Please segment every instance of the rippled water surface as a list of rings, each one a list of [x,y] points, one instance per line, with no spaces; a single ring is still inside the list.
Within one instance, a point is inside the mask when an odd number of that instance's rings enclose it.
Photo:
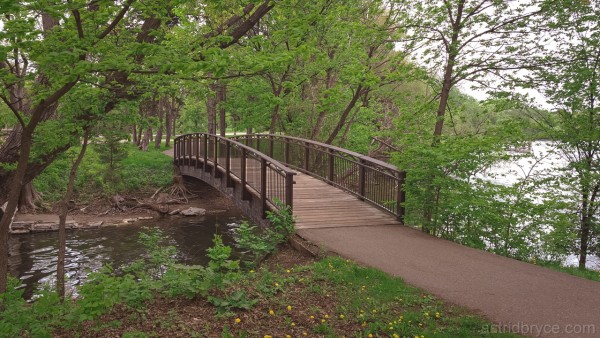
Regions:
[[[165,218],[114,227],[84,230],[67,231],[67,244],[65,266],[69,291],[73,292],[75,286],[83,282],[90,271],[99,269],[102,265],[109,264],[117,268],[140,258],[144,251],[142,245],[138,243],[138,236],[144,227],[159,227],[173,245],[177,247],[179,261],[191,264],[205,264],[207,260],[205,250],[212,245],[212,238],[215,233],[221,233],[225,244],[232,244],[229,230],[243,219],[242,214],[236,211],[230,211],[226,213],[189,218]],[[58,232],[12,235],[9,240],[9,248],[10,252],[9,263],[11,273],[22,281],[27,299],[45,283],[55,283],[56,278],[57,246]]]

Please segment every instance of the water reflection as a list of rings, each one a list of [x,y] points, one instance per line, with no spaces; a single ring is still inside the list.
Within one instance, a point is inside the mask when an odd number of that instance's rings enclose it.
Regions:
[[[138,243],[138,236],[144,227],[158,227],[165,233],[171,244],[178,248],[178,261],[188,264],[207,264],[205,250],[212,245],[212,238],[215,233],[222,234],[225,245],[233,242],[228,230],[243,219],[242,213],[231,211],[226,213],[190,218],[166,218],[115,227],[72,231],[67,232],[65,271],[67,278],[67,291],[74,292],[74,287],[84,282],[88,273],[109,263],[116,268],[129,263],[141,257],[144,252],[142,245]],[[30,298],[34,291],[46,283],[52,284],[56,281],[57,245],[58,234],[54,232],[10,236],[9,242],[9,272],[21,280],[26,298]]]

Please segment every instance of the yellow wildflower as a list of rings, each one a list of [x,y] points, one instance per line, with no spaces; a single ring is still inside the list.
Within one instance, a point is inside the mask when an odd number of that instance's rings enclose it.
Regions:
[[[296,325],[293,321],[291,324],[292,328],[293,327]]]
[[[321,322],[324,323],[327,321],[324,319],[322,319]]]
[[[236,324],[241,322],[241,319],[240,318],[236,318],[235,321]]]
[[[303,332],[303,336],[307,336],[307,332]]]
[[[286,334],[286,338],[291,338],[291,336]]]
[[[262,338],[272,338],[272,336],[270,335],[264,335],[264,337]],[[416,338],[418,338],[417,336]]]
[[[270,308],[269,313],[270,315],[274,315],[275,314],[273,310],[271,309]]]
[[[346,317],[342,314],[340,314],[339,317],[340,319],[344,319]]]
[[[276,281],[274,284],[275,287],[279,287],[279,285]]]
[[[374,336],[371,334],[369,334],[368,337],[371,338]]]
[[[287,308],[288,311],[291,311],[292,310],[292,306],[290,305],[288,305]]]
[[[287,269],[289,270],[286,270],[286,273],[291,273],[291,270]]]
[[[325,313],[324,318],[328,319],[330,317],[326,314]]]

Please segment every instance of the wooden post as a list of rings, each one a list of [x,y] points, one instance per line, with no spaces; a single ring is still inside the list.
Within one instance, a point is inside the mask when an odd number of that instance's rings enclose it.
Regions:
[[[191,161],[190,158],[190,154],[189,156],[191,143],[190,135],[187,135],[185,139],[185,146],[184,161],[184,165],[187,158],[187,165],[189,166]]]
[[[247,199],[246,189],[247,179],[246,160],[247,156],[247,152],[246,148],[241,148],[240,169],[240,174],[241,186],[242,190],[241,193],[241,197],[242,201]]]
[[[404,203],[405,205],[406,194],[404,189],[404,185],[406,177],[406,172],[401,170],[398,174],[398,178],[397,199],[397,218],[400,223],[404,226],[405,216],[405,208]]]
[[[305,146],[304,161],[304,168],[308,173],[309,169],[309,158],[310,153],[309,152],[309,148],[310,144],[307,142],[305,142]]]
[[[173,162],[174,164],[178,164],[178,152],[178,139],[176,138],[173,144],[173,154],[174,152],[173,158]]]
[[[197,169],[199,165],[199,157],[200,149],[199,151],[200,141],[199,143],[200,138],[200,134],[196,133],[195,136],[195,168]]]
[[[329,148],[328,153],[329,163],[328,167],[329,171],[328,176],[329,181],[333,183],[334,181],[334,169],[335,159],[333,155],[333,150]]]
[[[208,139],[209,135],[208,134],[204,134],[203,143],[203,163],[204,171],[207,172],[208,170],[208,162],[207,164],[208,158]]]
[[[217,136],[215,135],[211,135],[211,138],[212,136],[214,140],[213,143],[214,148],[213,153],[213,178],[217,178],[218,156],[219,140]]]
[[[293,209],[293,193],[294,175],[290,173],[286,173],[285,180],[285,204],[289,206],[290,206],[290,211],[294,210]]]
[[[360,200],[364,200],[365,194],[365,166],[364,162],[361,158],[359,161],[359,192],[358,190],[359,198]]]
[[[267,177],[267,163],[266,159],[262,158],[261,159],[261,167],[260,178],[261,182],[260,183],[260,188],[261,210],[261,214],[262,218],[266,218],[267,204],[267,181],[266,183]]]
[[[230,155],[231,151],[231,143],[228,139],[226,142],[225,168],[226,180],[226,187],[230,187],[232,186],[231,173],[231,159]]]
[[[269,157],[273,158],[274,150],[274,143],[273,136],[271,135],[269,135]]]

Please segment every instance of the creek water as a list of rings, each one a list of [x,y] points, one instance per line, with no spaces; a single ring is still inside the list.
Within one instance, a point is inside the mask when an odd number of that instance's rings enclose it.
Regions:
[[[76,286],[83,283],[90,271],[94,271],[109,263],[116,269],[143,256],[145,249],[138,241],[139,235],[145,227],[161,229],[170,244],[176,246],[178,253],[177,258],[181,263],[202,265],[207,264],[206,249],[212,246],[213,235],[217,233],[222,235],[224,243],[228,245],[234,243],[230,233],[231,228],[239,224],[244,218],[239,210],[230,210],[224,213],[195,217],[168,217],[125,225],[83,230],[67,231],[65,270],[68,292],[76,293]],[[28,299],[45,284],[53,284],[56,280],[57,247],[58,235],[57,231],[47,233],[37,233],[11,236],[9,240],[9,268],[11,275],[19,278],[25,291],[24,296]]]

